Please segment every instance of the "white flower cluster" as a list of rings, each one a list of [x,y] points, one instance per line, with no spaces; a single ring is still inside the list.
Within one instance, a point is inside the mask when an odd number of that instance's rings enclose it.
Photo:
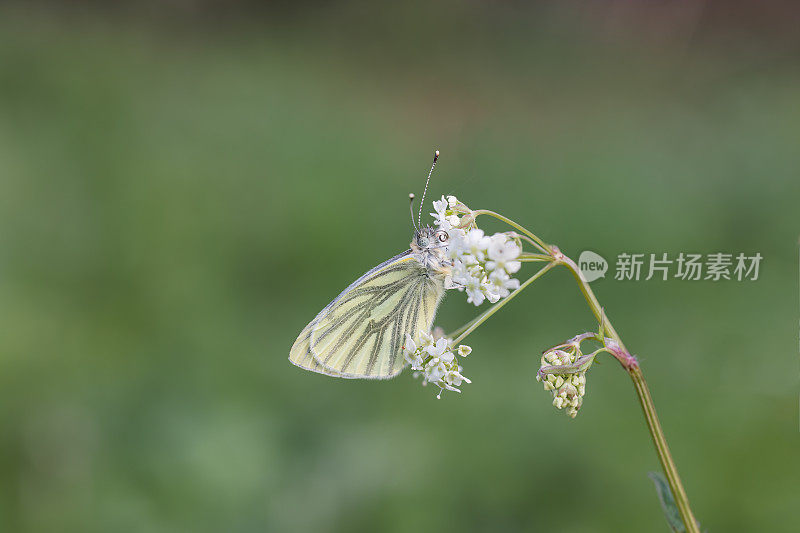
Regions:
[[[461,344],[454,352],[452,344],[452,340],[442,337],[437,340],[427,332],[421,332],[418,344],[408,333],[403,348],[404,357],[413,370],[417,371],[414,376],[421,375],[423,378],[423,385],[430,383],[437,386],[440,390],[436,399],[440,399],[443,391],[448,390],[461,393],[457,387],[461,386],[462,382],[470,383],[472,382],[461,374],[462,368],[458,363],[457,356],[465,357],[471,353],[471,347]]]
[[[582,405],[585,392],[586,379],[585,371],[574,373],[564,373],[560,374],[546,372],[548,367],[553,366],[573,365],[578,357],[579,351],[572,353],[558,349],[552,349],[545,352],[542,357],[540,370],[536,377],[537,381],[543,381],[544,389],[552,392],[554,398],[553,405],[559,409],[565,408],[568,416],[574,419]]]
[[[461,226],[462,221],[458,214],[465,214],[469,212],[468,208],[458,200],[455,196],[449,195],[446,199],[443,195],[439,201],[433,201],[433,205],[435,212],[430,214],[435,218],[435,222],[438,228],[449,232],[453,228],[457,228]]]
[[[432,213],[440,230],[448,231],[449,236],[447,256],[453,262],[451,278],[447,288],[457,288],[461,291],[466,291],[469,303],[479,306],[486,300],[493,303],[510,294],[510,290],[519,289],[520,281],[510,276],[519,271],[521,264],[518,258],[522,250],[517,240],[507,233],[498,233],[487,237],[482,230],[475,227],[461,228],[463,222],[458,215],[470,212],[455,196],[444,197],[440,200],[432,202],[436,213]]]

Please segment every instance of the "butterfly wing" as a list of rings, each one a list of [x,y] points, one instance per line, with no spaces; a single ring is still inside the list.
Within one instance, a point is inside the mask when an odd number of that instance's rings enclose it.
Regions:
[[[407,333],[416,338],[419,330],[429,331],[444,290],[443,280],[436,276],[431,276],[408,250],[372,269],[344,290],[305,327],[292,347],[289,358],[293,364],[309,370],[337,377],[350,378],[387,379],[395,376],[403,369],[402,347]]]

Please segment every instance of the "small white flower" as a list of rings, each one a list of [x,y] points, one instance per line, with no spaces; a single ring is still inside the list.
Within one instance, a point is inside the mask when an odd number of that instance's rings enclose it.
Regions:
[[[433,344],[434,340],[431,334],[426,332],[420,332],[420,338],[419,349],[423,349]]]
[[[493,285],[491,285],[487,280],[480,286],[487,300],[491,303],[495,303],[500,300],[501,294],[496,291]]]
[[[476,228],[467,231],[463,246],[464,253],[470,255],[479,262],[483,262],[485,256],[484,252],[489,248],[491,242],[490,238],[485,236],[483,231]]]
[[[452,387],[456,387],[460,386],[463,380],[463,376],[462,376],[456,371],[451,371],[446,374],[445,379],[445,383]]]
[[[404,356],[405,361],[408,362],[412,369],[413,370],[422,370],[423,368],[424,361],[421,354],[418,352],[414,352],[410,353],[406,353]]]
[[[448,259],[455,262],[462,253],[465,236],[465,231],[458,229],[452,228],[446,231],[448,231],[449,238],[446,253]]]
[[[452,281],[460,291],[463,291],[466,284],[470,277],[465,265],[460,261],[456,261],[453,266],[451,270],[451,275]]]
[[[463,285],[468,297],[468,303],[472,303],[476,306],[481,305],[485,299],[485,297],[480,280],[474,277],[470,276]]]
[[[446,351],[439,356],[440,360],[446,364],[449,364],[454,362],[455,358],[454,354],[450,351]]]
[[[417,351],[417,346],[410,334],[406,334],[406,341],[403,347],[407,354],[408,353],[412,353]]]
[[[471,353],[472,349],[470,346],[464,345],[460,345],[458,348],[457,352],[460,357],[465,357]]]
[[[443,195],[441,199],[442,200],[434,201],[433,205],[435,212],[430,214],[435,218],[435,222],[440,228],[445,230],[449,229],[449,224],[447,222],[447,218],[448,216],[446,212],[447,208],[447,202]],[[446,228],[441,227],[446,224],[448,227]]]
[[[439,361],[436,359],[428,363],[425,367],[425,379],[429,382],[434,383],[439,381],[447,374],[447,369],[444,363]]]
[[[456,206],[459,202],[457,198],[453,195],[449,195],[448,197],[447,195],[447,202],[449,207],[452,208]]]
[[[496,234],[490,238],[492,239],[488,248],[488,255],[490,260],[486,265],[487,270],[504,270],[510,274],[516,273],[521,267],[521,262],[516,260],[519,256],[521,251],[518,245],[503,234]]]
[[[498,270],[493,271],[489,276],[489,282],[495,293],[499,294],[500,297],[507,297],[510,293],[510,289],[514,290],[520,287],[519,280],[510,278],[510,276],[503,270]]]
[[[448,346],[448,342],[446,338],[442,337],[435,342],[435,344],[429,345],[425,347],[425,351],[433,358],[438,358],[446,351]]]
[[[440,200],[433,201],[433,205],[434,209],[439,216],[444,216],[446,210],[448,206],[448,202],[443,195]]]

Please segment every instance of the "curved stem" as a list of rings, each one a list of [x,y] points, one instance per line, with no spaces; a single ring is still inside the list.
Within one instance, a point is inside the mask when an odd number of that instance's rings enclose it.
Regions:
[[[609,351],[614,355],[630,375],[661,465],[666,477],[687,532],[692,533],[699,533],[699,529],[670,451],[651,396],[647,384],[637,360],[627,350],[618,334],[600,306],[596,297],[586,281],[581,277],[580,272],[574,261],[562,254],[556,248],[557,264],[563,264],[572,272],[586,300],[597,319],[603,326],[608,335],[618,346],[611,346]]]
[[[515,232],[510,232],[515,234],[517,238],[529,243],[541,251],[544,252],[544,251],[540,245],[535,241],[526,235],[517,233]]]
[[[612,342],[606,342],[608,350],[621,364],[626,370],[631,378],[659,459],[687,532],[692,533],[699,533],[699,529],[669,449],[646,382],[637,359],[628,352],[620,337],[604,312],[588,283],[582,277],[580,271],[574,261],[562,253],[557,247],[548,245],[530,231],[513,221],[497,213],[487,210],[471,211],[472,222],[480,215],[486,214],[502,221],[521,232],[538,248],[551,257],[552,261],[527,280],[515,291],[462,328],[463,332],[453,342],[457,344],[528,285],[554,266],[561,264],[567,267],[572,273],[591,310],[602,327],[600,333],[603,337],[607,334]]]
[[[527,253],[527,252],[522,254],[516,259],[522,262],[538,262],[551,261],[553,260],[552,256],[543,254]]]
[[[453,345],[457,345],[465,339],[470,333],[484,322],[529,285],[557,264],[554,262],[550,262],[534,274],[524,282],[519,287],[506,297],[488,309],[465,326],[464,331],[453,341]]]
[[[604,312],[588,283],[581,276],[580,270],[573,260],[557,250],[557,262],[566,266],[571,272],[578,283],[579,287],[597,320],[599,323],[603,324],[605,330],[612,339],[624,350],[626,350],[625,346],[620,337]]]
[[[498,213],[488,210],[477,210],[472,212],[472,220],[476,219],[480,215],[488,215],[498,219],[513,227],[534,241],[534,244],[543,252],[552,255],[552,251],[550,247],[534,234],[519,224]]]

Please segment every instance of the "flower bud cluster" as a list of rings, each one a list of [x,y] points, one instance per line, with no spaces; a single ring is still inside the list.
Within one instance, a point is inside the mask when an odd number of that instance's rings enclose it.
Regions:
[[[568,416],[575,418],[582,405],[585,393],[586,379],[586,369],[575,372],[565,372],[559,373],[550,367],[573,366],[581,356],[580,349],[575,345],[562,346],[545,351],[541,359],[541,365],[536,377],[537,381],[543,382],[544,389],[553,393],[553,405],[559,409],[565,409]],[[567,347],[567,350],[558,348]]]
[[[492,304],[509,295],[511,290],[519,289],[520,281],[510,276],[519,271],[522,263],[518,260],[522,248],[513,233],[498,233],[487,237],[482,230],[474,226],[474,219],[467,219],[458,216],[472,212],[454,196],[443,197],[433,203],[436,213],[432,213],[440,230],[448,231],[449,236],[447,255],[453,264],[448,286],[466,292],[468,302],[478,306],[487,300]]]
[[[440,389],[436,399],[440,399],[443,391],[448,390],[461,393],[459,387],[463,382],[470,383],[472,382],[461,374],[462,368],[458,362],[458,357],[465,357],[471,353],[471,347],[464,345],[459,345],[455,350],[452,344],[452,340],[444,337],[436,339],[427,332],[420,332],[419,338],[415,341],[408,333],[403,350],[405,361],[416,371],[415,376],[422,375],[424,385],[431,383]]]

